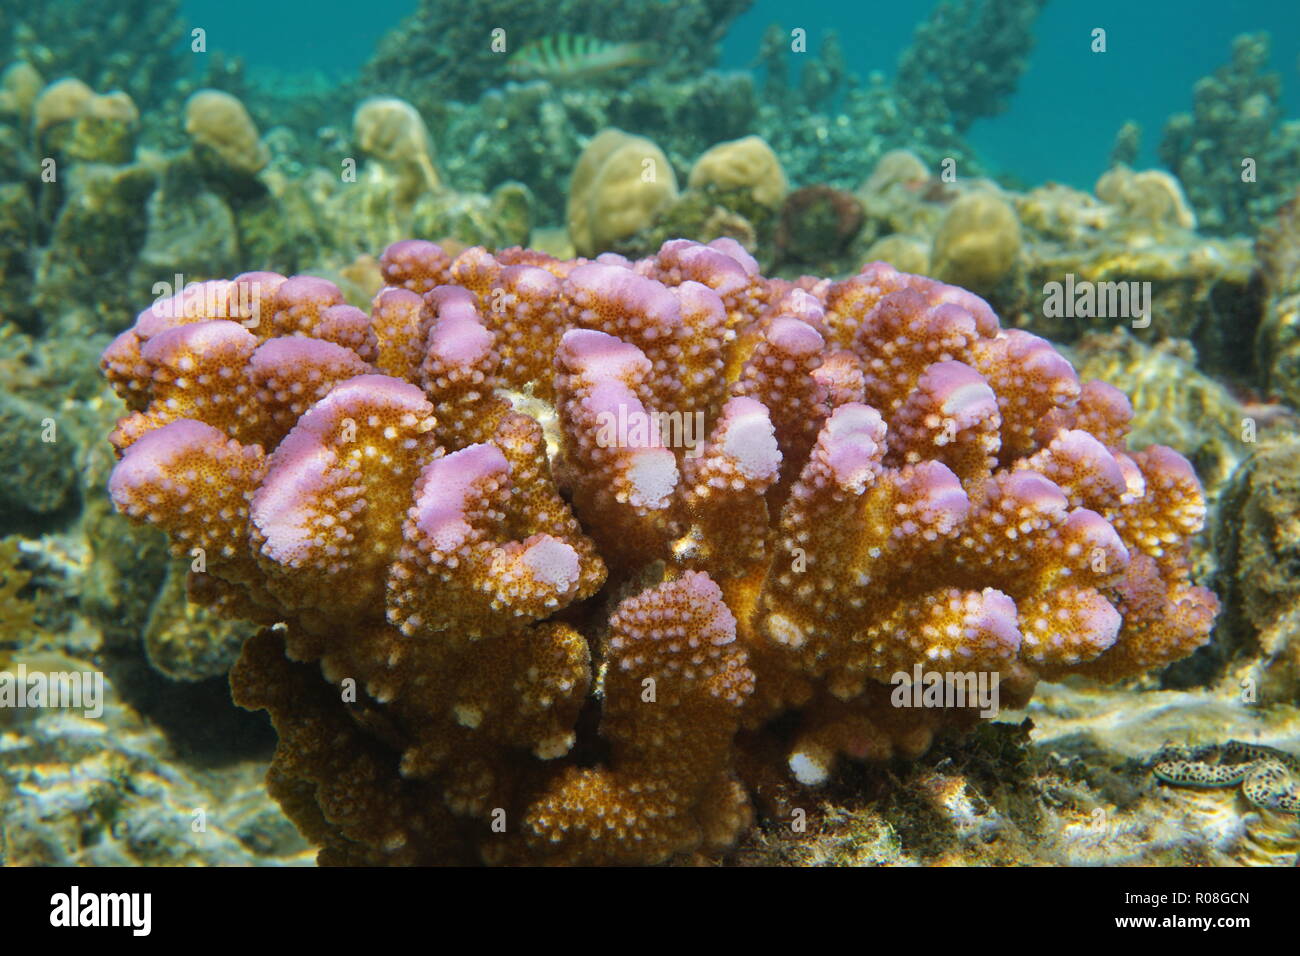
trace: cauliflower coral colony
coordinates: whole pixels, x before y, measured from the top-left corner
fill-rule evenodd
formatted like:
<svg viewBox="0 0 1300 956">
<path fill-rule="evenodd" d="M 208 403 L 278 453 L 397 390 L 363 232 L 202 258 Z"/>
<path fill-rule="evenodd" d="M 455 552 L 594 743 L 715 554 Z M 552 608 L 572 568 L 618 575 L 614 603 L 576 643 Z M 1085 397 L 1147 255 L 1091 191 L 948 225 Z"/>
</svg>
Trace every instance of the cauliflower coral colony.
<svg viewBox="0 0 1300 956">
<path fill-rule="evenodd" d="M 239 704 L 268 710 L 280 736 L 268 787 L 328 863 L 652 863 L 731 847 L 752 822 L 751 794 L 761 779 L 821 783 L 841 756 L 865 761 L 921 754 L 939 731 L 973 726 L 976 707 L 895 708 L 890 680 L 899 672 L 998 674 L 1002 706 L 1024 704 L 1040 677 L 1124 678 L 1181 658 L 1206 641 L 1217 606 L 1212 593 L 1189 583 L 1189 540 L 1203 525 L 1203 493 L 1189 462 L 1165 447 L 1125 450 L 1131 406 L 1117 389 L 1079 378 L 1046 340 L 1000 324 L 979 296 L 875 261 L 846 281 L 765 279 L 741 246 L 725 238 L 707 245 L 671 240 L 652 258 L 561 261 L 531 250 L 446 252 L 429 241 L 400 241 L 382 255 L 384 286 L 367 315 L 324 279 L 255 273 L 195 286 L 150 308 L 103 353 L 103 370 L 131 410 L 110 437 L 120 456 L 109 487 L 118 509 L 167 531 L 176 553 L 191 558 L 190 599 L 267 626 L 246 644 L 231 680 Z"/>
</svg>

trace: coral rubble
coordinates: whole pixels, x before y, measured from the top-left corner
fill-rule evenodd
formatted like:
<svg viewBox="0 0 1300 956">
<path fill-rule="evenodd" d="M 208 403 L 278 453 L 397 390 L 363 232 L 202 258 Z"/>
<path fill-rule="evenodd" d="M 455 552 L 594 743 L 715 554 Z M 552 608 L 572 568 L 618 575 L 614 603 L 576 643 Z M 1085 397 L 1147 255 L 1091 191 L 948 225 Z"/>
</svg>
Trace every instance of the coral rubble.
<svg viewBox="0 0 1300 956">
<path fill-rule="evenodd" d="M 220 774 L 185 764 L 157 726 L 127 702 L 121 688 L 106 680 L 99 700 L 103 712 L 94 718 L 74 710 L 0 707 L 0 863 L 10 866 L 189 866 L 310 865 L 311 855 L 301 838 L 277 811 L 258 779 L 260 762 L 248 759 L 227 763 Z M 63 674 L 98 673 L 95 662 L 52 651 L 26 652 L 21 659 L 31 672 Z"/>
</svg>

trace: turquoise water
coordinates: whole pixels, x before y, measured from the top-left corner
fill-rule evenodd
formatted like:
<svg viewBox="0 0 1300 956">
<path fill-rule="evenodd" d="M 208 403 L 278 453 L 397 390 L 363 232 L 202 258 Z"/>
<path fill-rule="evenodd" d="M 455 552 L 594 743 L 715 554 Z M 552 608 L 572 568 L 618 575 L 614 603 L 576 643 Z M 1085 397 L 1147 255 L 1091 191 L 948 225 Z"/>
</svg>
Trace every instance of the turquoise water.
<svg viewBox="0 0 1300 956">
<path fill-rule="evenodd" d="M 1051 0 L 1040 17 L 1029 67 L 1004 115 L 977 122 L 968 137 L 993 168 L 1028 182 L 1054 180 L 1088 188 L 1105 169 L 1115 132 L 1124 121 L 1135 120 L 1144 130 L 1139 166 L 1158 165 L 1155 148 L 1168 115 L 1190 109 L 1193 83 L 1226 61 L 1234 35 L 1262 30 L 1272 34 L 1272 67 L 1283 75 L 1283 106 L 1288 117 L 1300 114 L 1300 4 L 1255 0 Z M 214 45 L 244 57 L 250 65 L 345 75 L 368 59 L 381 36 L 415 8 L 414 0 L 370 0 L 359 17 L 356 4 L 334 0 L 306 5 L 296 0 L 185 0 L 182 11 L 197 25 L 205 26 Z M 786 0 L 760 0 L 736 22 L 724 41 L 722 66 L 738 70 L 750 67 L 763 30 L 772 23 L 806 28 L 813 52 L 824 30 L 838 31 L 851 70 L 863 77 L 876 70 L 890 76 L 915 27 L 935 8 L 932 0 L 880 4 L 845 1 L 791 4 Z M 1094 26 L 1108 30 L 1108 52 L 1096 55 L 1089 50 Z"/>
<path fill-rule="evenodd" d="M 212 44 L 244 57 L 249 64 L 292 70 L 309 69 L 341 73 L 357 69 L 372 53 L 379 39 L 417 6 L 414 0 L 371 0 L 364 5 L 364 14 L 359 16 L 359 5 L 338 0 L 307 4 L 297 0 L 183 0 L 182 15 L 208 31 Z"/>
<path fill-rule="evenodd" d="M 1267 31 L 1272 35 L 1272 66 L 1283 75 L 1285 112 L 1289 116 L 1300 114 L 1300 4 L 1265 0 L 1050 0 L 1036 24 L 1036 47 L 1006 114 L 976 123 L 968 136 L 991 165 L 1034 183 L 1052 179 L 1088 188 L 1105 169 L 1115 132 L 1128 119 L 1136 120 L 1145 131 L 1139 165 L 1157 165 L 1155 152 L 1165 120 L 1172 113 L 1189 110 L 1194 82 L 1228 60 L 1232 38 L 1244 32 Z M 780 0 L 760 0 L 735 25 L 724 46 L 725 63 L 743 65 L 769 22 L 805 26 L 811 39 L 829 28 L 838 31 L 851 68 L 863 75 L 877 69 L 891 76 L 898 56 L 910 42 L 913 29 L 936 5 L 933 1 L 874 4 L 844 2 L 791 4 Z M 1094 55 L 1090 49 L 1092 28 L 1107 29 L 1107 53 Z M 798 9 L 798 24 L 788 11 Z"/>
</svg>

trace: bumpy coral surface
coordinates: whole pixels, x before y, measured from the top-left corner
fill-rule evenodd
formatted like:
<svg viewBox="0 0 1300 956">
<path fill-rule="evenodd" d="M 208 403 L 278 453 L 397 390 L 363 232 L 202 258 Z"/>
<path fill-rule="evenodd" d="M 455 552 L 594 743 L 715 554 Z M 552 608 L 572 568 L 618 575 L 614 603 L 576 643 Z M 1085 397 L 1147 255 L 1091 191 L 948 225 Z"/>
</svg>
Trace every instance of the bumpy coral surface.
<svg viewBox="0 0 1300 956">
<path fill-rule="evenodd" d="M 978 706 L 894 707 L 890 684 L 897 673 L 997 674 L 1004 704 L 1026 700 L 1039 676 L 1126 677 L 1180 658 L 1206 640 L 1218 603 L 1188 579 L 1188 541 L 1203 523 L 1202 491 L 1188 462 L 1167 448 L 1125 451 L 1130 405 L 1118 390 L 1079 378 L 1048 342 L 1019 330 L 1003 330 L 986 302 L 969 292 L 872 262 L 849 280 L 768 281 L 734 240 L 704 246 L 677 239 L 646 260 L 559 261 L 529 250 L 446 252 L 428 241 L 401 241 L 382 255 L 385 286 L 366 315 L 323 279 L 256 273 L 196 286 L 150 308 L 104 352 L 103 369 L 131 410 L 111 437 L 121 456 L 109 488 L 120 510 L 168 531 L 177 553 L 204 560 L 190 584 L 191 598 L 269 626 L 248 642 L 232 676 L 237 701 L 269 710 L 281 737 L 268 785 L 328 862 L 648 863 L 731 846 L 752 822 L 747 784 L 775 768 L 809 785 L 828 778 L 839 755 L 870 760 L 922 752 L 938 731 L 974 724 Z"/>
</svg>

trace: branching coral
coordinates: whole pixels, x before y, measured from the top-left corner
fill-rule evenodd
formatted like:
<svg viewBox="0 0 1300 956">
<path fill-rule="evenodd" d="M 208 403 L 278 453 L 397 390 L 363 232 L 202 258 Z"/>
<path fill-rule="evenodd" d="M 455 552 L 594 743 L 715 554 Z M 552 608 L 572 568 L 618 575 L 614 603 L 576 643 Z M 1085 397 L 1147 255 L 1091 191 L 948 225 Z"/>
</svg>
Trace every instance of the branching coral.
<svg viewBox="0 0 1300 956">
<path fill-rule="evenodd" d="M 1296 144 L 1297 122 L 1281 122 L 1281 76 L 1265 72 L 1270 56 L 1270 37 L 1262 34 L 1242 34 L 1233 40 L 1231 60 L 1210 75 L 1200 78 L 1193 90 L 1193 112 L 1176 114 L 1167 122 L 1159 148 L 1160 160 L 1177 175 L 1189 197 L 1204 231 L 1221 234 L 1251 234 L 1287 200 L 1300 167 L 1300 148 Z"/>
<path fill-rule="evenodd" d="M 423 240 L 390 246 L 380 262 L 386 283 L 367 317 L 324 280 L 259 273 L 201 285 L 149 309 L 104 352 L 104 371 L 132 410 L 112 436 L 121 457 L 109 487 L 120 510 L 167 530 L 177 551 L 207 556 L 190 593 L 224 612 L 272 625 L 248 643 L 231 679 L 240 703 L 269 710 L 281 736 L 270 787 L 329 862 L 429 862 L 650 863 L 731 846 L 752 819 L 744 782 L 774 753 L 802 783 L 824 781 L 839 754 L 867 760 L 923 752 L 937 731 L 972 725 L 976 707 L 897 708 L 888 686 L 899 671 L 998 675 L 1006 702 L 1026 700 L 1038 678 L 1077 673 L 1116 680 L 1183 657 L 1207 638 L 1217 601 L 1189 581 L 1188 544 L 1203 519 L 1202 491 L 1188 463 L 1168 449 L 1124 450 L 1131 409 L 1122 393 L 1096 382 L 1083 383 L 1047 341 L 1006 329 L 977 295 L 874 262 L 844 282 L 766 280 L 738 243 L 674 241 L 646 260 L 560 261 L 530 250 L 447 252 Z M 294 662 L 319 662 L 326 684 Z"/>
<path fill-rule="evenodd" d="M 657 70 L 681 75 L 717 59 L 717 43 L 752 0 L 680 0 L 638 8 L 613 7 L 601 0 L 566 0 L 542 6 L 528 0 L 490 0 L 470 6 L 449 6 L 436 0 L 421 0 L 416 9 L 381 40 L 375 55 L 363 70 L 362 82 L 366 87 L 404 97 L 429 117 L 446 98 L 471 101 L 498 77 L 504 82 L 508 54 L 539 38 L 565 33 L 589 35 L 608 42 L 656 39 Z"/>
<path fill-rule="evenodd" d="M 179 0 L 131 0 L 88 7 L 77 0 L 45 0 L 38 10 L 20 0 L 0 0 L 0 59 L 26 61 L 48 78 L 74 75 L 98 88 L 128 89 L 143 106 L 153 105 L 168 97 L 188 66 L 180 44 L 189 42 L 187 21 L 181 14 Z"/>
<path fill-rule="evenodd" d="M 1034 41 L 1033 28 L 1046 0 L 944 0 L 916 30 L 914 41 L 900 59 L 895 86 L 911 113 L 935 122 L 950 122 L 960 133 L 976 119 L 1002 113 L 1024 70 Z"/>
</svg>

